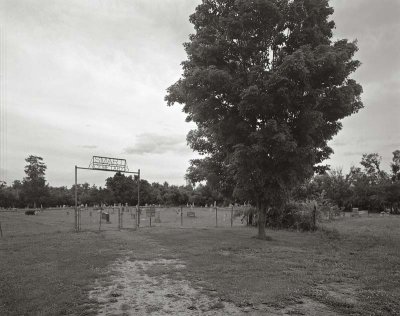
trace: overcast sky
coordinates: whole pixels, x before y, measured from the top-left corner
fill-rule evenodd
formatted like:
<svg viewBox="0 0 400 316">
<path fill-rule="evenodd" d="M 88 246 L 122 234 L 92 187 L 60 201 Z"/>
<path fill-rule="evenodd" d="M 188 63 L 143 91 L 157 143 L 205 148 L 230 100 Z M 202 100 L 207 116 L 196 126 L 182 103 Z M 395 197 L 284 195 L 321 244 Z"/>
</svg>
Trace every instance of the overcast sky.
<svg viewBox="0 0 400 316">
<path fill-rule="evenodd" d="M 164 98 L 167 88 L 179 78 L 182 72 L 180 64 L 186 57 L 182 44 L 194 30 L 187 19 L 201 0 L 94 0 L 56 1 L 0 0 L 1 52 L 1 125 L 0 180 L 4 179 L 10 184 L 14 180 L 24 178 L 24 159 L 31 154 L 42 156 L 48 167 L 46 177 L 52 186 L 71 185 L 74 181 L 74 165 L 88 166 L 93 155 L 126 158 L 131 171 L 140 168 L 144 180 L 184 184 L 184 175 L 190 159 L 196 157 L 186 145 L 186 133 L 195 126 L 185 122 L 185 116 L 181 111 L 181 106 L 167 107 Z M 335 167 L 342 167 L 346 173 L 352 164 L 358 164 L 363 153 L 378 152 L 383 158 L 382 167 L 388 170 L 393 151 L 400 148 L 400 111 L 399 107 L 400 73 L 399 33 L 400 29 L 400 0 L 334 0 L 330 2 L 335 9 L 334 19 L 336 23 L 335 38 L 358 39 L 359 51 L 357 57 L 363 64 L 354 76 L 364 87 L 363 101 L 365 108 L 355 115 L 343 121 L 343 130 L 330 142 L 335 152 L 328 163 Z M 82 171 L 78 181 L 103 185 L 108 173 Z"/>
</svg>

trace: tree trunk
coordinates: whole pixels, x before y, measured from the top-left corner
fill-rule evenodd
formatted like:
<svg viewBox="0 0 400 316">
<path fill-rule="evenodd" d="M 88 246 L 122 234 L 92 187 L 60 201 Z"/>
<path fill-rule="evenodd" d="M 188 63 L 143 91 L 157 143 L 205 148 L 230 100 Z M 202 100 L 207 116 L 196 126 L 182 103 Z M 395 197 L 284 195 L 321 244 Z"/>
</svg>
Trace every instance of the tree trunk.
<svg viewBox="0 0 400 316">
<path fill-rule="evenodd" d="M 259 212 L 258 221 L 258 234 L 257 238 L 260 239 L 265 240 L 266 238 L 265 228 L 266 218 L 266 208 L 261 202 L 258 206 L 258 214 Z"/>
</svg>

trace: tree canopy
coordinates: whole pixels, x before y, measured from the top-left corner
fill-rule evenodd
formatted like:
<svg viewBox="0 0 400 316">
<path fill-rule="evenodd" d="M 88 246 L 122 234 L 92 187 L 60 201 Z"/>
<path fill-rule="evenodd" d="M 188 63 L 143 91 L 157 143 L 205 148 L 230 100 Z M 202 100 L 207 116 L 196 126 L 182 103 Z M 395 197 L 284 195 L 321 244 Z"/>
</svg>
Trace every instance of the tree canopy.
<svg viewBox="0 0 400 316">
<path fill-rule="evenodd" d="M 183 71 L 182 78 L 168 88 L 166 99 L 168 105 L 183 104 L 183 110 L 187 115 L 186 120 L 196 123 L 197 128 L 189 133 L 187 139 L 192 149 L 202 154 L 205 158 L 192 160 L 187 177 L 194 182 L 207 180 L 222 193 L 246 199 L 257 205 L 260 217 L 259 238 L 265 237 L 263 221 L 265 213 L 269 207 L 282 205 L 289 189 L 311 176 L 315 170 L 326 170 L 326 166 L 319 165 L 333 152 L 327 143 L 342 127 L 340 120 L 356 112 L 363 107 L 360 97 L 363 88 L 348 76 L 359 67 L 360 62 L 353 59 L 358 45 L 345 39 L 332 42 L 332 31 L 335 25 L 328 17 L 334 12 L 326 0 L 203 0 L 189 20 L 194 26 L 195 32 L 184 45 L 188 59 L 182 63 Z"/>
<path fill-rule="evenodd" d="M 392 179 L 395 183 L 395 181 L 400 181 L 400 150 L 395 150 L 393 153 L 392 164 L 391 162 Z"/>
<path fill-rule="evenodd" d="M 394 214 L 399 214 L 400 198 L 400 181 L 396 177 L 393 171 L 393 162 L 392 165 L 392 175 L 381 169 L 380 165 L 381 157 L 378 153 L 371 153 L 369 154 L 363 154 L 360 163 L 363 168 L 352 166 L 348 174 L 344 175 L 341 169 L 337 170 L 333 170 L 322 175 L 317 175 L 295 190 L 294 194 L 296 199 L 302 200 L 311 199 L 321 200 L 345 209 L 350 210 L 354 207 L 365 210 L 382 212 L 389 210 Z M 397 150 L 393 152 L 393 161 L 396 161 L 396 156 L 400 151 Z"/>
<path fill-rule="evenodd" d="M 43 158 L 38 156 L 30 155 L 25 160 L 27 163 L 24 170 L 26 174 L 26 176 L 23 181 L 23 185 L 22 187 L 24 196 L 28 203 L 32 203 L 35 208 L 36 206 L 36 202 L 41 202 L 47 193 L 47 190 L 45 176 L 45 172 L 47 168 L 46 164 L 43 162 Z"/>
</svg>

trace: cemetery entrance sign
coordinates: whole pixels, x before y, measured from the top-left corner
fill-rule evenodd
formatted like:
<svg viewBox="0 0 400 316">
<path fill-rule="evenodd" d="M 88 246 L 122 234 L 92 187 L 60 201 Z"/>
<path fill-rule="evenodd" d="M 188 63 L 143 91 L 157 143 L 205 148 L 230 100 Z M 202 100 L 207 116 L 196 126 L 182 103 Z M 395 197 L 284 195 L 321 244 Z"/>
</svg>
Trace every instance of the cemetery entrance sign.
<svg viewBox="0 0 400 316">
<path fill-rule="evenodd" d="M 129 168 L 128 167 L 125 159 L 112 158 L 106 157 L 97 156 L 93 156 L 93 157 L 90 163 L 89 168 L 93 170 L 108 171 L 110 171 L 129 172 Z"/>
<path fill-rule="evenodd" d="M 140 169 L 136 172 L 130 172 L 127 164 L 125 159 L 97 156 L 93 156 L 88 168 L 75 166 L 75 228 L 76 232 L 79 232 L 81 228 L 81 217 L 80 210 L 78 206 L 77 179 L 78 169 L 91 170 L 101 171 L 118 172 L 132 174 L 134 174 L 138 182 L 137 199 L 138 197 L 138 209 L 140 204 Z"/>
</svg>

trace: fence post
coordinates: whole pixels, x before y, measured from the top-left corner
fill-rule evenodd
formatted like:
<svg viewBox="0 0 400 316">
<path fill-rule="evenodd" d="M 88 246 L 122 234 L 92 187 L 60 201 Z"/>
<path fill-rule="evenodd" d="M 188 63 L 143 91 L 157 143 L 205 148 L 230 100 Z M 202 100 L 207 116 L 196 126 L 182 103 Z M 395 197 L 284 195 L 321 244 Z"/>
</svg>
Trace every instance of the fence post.
<svg viewBox="0 0 400 316">
<path fill-rule="evenodd" d="M 3 236 L 2 228 L 1 225 L 1 221 L 0 224 L 0 233 L 1 239 Z"/>
<path fill-rule="evenodd" d="M 117 213 L 118 225 L 118 229 L 120 229 L 120 209 L 117 205 Z"/>
<path fill-rule="evenodd" d="M 218 227 L 218 209 L 219 208 L 215 207 L 216 213 L 216 227 Z"/>
<path fill-rule="evenodd" d="M 137 214 L 136 218 L 137 222 L 137 227 L 141 226 L 140 225 L 140 208 L 138 203 L 137 208 Z"/>
<path fill-rule="evenodd" d="M 101 229 L 101 223 L 102 211 L 100 208 L 100 212 L 99 215 L 100 213 L 99 226 L 99 232 Z"/>
<path fill-rule="evenodd" d="M 317 208 L 316 210 L 316 205 L 314 205 L 313 214 L 313 227 L 315 231 L 316 228 L 316 214 Z"/>
<path fill-rule="evenodd" d="M 81 231 L 81 208 L 78 207 L 78 231 Z"/>
<path fill-rule="evenodd" d="M 183 208 L 181 205 L 180 209 L 181 213 L 180 211 L 181 221 L 181 228 L 183 225 Z"/>
<path fill-rule="evenodd" d="M 135 230 L 139 229 L 138 228 L 137 217 L 137 208 L 135 208 L 135 218 L 134 216 L 135 220 Z"/>
<path fill-rule="evenodd" d="M 148 210 L 150 217 L 150 228 L 151 226 L 151 206 Z"/>
<path fill-rule="evenodd" d="M 78 215 L 77 194 L 77 167 L 75 164 L 75 187 L 74 194 L 75 210 L 74 214 L 75 218 L 75 228 L 76 232 L 79 232 L 78 223 Z"/>
<path fill-rule="evenodd" d="M 233 227 L 233 206 L 232 204 L 231 211 L 231 227 Z"/>
</svg>

